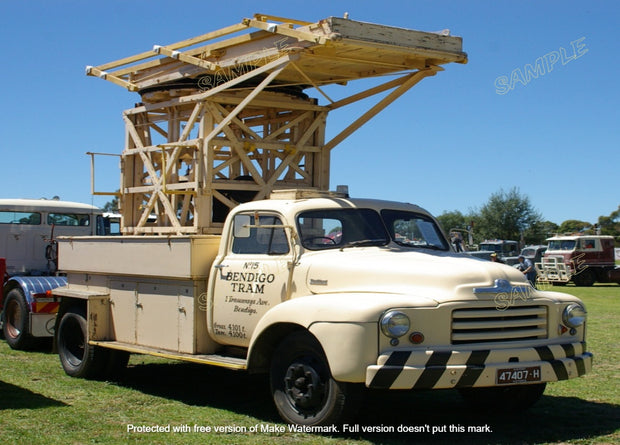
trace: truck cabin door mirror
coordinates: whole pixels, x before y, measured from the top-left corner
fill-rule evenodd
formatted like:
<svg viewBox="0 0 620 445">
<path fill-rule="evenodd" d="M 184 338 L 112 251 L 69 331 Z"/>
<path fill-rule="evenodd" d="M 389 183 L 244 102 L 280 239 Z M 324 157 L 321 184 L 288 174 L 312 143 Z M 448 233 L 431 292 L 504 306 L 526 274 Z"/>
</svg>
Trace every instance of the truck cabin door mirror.
<svg viewBox="0 0 620 445">
<path fill-rule="evenodd" d="M 235 216 L 234 221 L 234 238 L 250 238 L 250 231 L 251 219 L 250 215 L 239 214 Z"/>
</svg>

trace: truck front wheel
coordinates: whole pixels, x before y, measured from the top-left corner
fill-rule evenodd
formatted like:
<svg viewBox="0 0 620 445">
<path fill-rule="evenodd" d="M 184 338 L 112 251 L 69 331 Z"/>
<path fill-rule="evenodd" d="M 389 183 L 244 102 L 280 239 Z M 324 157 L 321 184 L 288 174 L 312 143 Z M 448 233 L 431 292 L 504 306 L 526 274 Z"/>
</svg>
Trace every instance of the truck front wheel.
<svg viewBox="0 0 620 445">
<path fill-rule="evenodd" d="M 527 409 L 537 402 L 543 394 L 546 387 L 546 383 L 537 383 L 539 384 L 521 385 L 513 385 L 501 387 L 463 388 L 460 392 L 465 401 L 480 410 L 500 412 L 514 412 Z"/>
<path fill-rule="evenodd" d="M 596 280 L 596 274 L 591 270 L 586 268 L 573 276 L 573 281 L 576 286 L 592 286 Z"/>
<path fill-rule="evenodd" d="M 5 302 L 3 330 L 4 336 L 8 344 L 12 349 L 21 350 L 26 350 L 33 347 L 35 341 L 29 332 L 29 309 L 23 291 L 19 288 L 14 288 L 8 292 Z"/>
<path fill-rule="evenodd" d="M 270 377 L 272 395 L 277 409 L 280 415 L 286 422 L 304 425 L 330 425 L 338 423 L 353 415 L 354 411 L 359 405 L 360 388 L 353 385 L 336 381 L 332 378 L 326 358 L 320 345 L 316 339 L 304 331 L 300 331 L 292 334 L 285 338 L 276 349 L 272 360 Z"/>
<path fill-rule="evenodd" d="M 84 310 L 78 307 L 74 307 L 69 309 L 62 317 L 58 326 L 57 341 L 59 356 L 62 366 L 67 375 L 74 377 L 89 378 L 95 378 L 102 374 L 104 362 L 103 351 L 95 346 L 88 343 L 88 335 L 87 324 Z"/>
</svg>

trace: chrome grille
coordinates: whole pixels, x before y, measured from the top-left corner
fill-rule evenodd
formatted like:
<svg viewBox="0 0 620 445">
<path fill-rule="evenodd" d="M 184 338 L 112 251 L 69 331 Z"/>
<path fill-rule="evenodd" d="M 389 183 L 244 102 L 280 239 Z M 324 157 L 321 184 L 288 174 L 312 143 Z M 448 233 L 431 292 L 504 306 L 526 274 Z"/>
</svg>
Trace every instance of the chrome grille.
<svg viewBox="0 0 620 445">
<path fill-rule="evenodd" d="M 452 344 L 495 342 L 516 341 L 547 338 L 547 308 L 543 306 L 510 307 L 501 311 L 494 307 L 455 309 L 452 314 L 451 339 Z"/>
</svg>

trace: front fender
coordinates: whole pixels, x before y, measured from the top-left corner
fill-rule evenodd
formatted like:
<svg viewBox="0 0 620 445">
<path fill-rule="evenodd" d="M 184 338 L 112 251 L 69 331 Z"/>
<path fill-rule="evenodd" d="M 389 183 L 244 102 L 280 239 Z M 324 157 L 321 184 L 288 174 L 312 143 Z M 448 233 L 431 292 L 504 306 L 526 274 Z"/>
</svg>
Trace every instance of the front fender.
<svg viewBox="0 0 620 445">
<path fill-rule="evenodd" d="M 257 325 L 250 342 L 248 356 L 249 368 L 255 367 L 265 369 L 277 344 L 291 331 L 299 329 L 306 329 L 315 336 L 322 346 L 328 361 L 332 375 L 337 381 L 356 382 L 365 382 L 366 367 L 376 363 L 378 352 L 378 320 L 385 311 L 391 308 L 416 306 L 433 307 L 437 305 L 434 300 L 394 294 L 354 293 L 311 295 L 292 299 L 276 306 L 266 313 Z"/>
</svg>

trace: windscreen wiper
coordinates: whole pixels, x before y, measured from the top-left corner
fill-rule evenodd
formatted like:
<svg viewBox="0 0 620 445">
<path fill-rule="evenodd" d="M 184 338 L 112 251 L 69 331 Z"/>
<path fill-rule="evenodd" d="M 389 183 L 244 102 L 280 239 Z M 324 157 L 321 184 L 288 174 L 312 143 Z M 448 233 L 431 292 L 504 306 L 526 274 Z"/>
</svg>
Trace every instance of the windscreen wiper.
<svg viewBox="0 0 620 445">
<path fill-rule="evenodd" d="M 344 244 L 341 248 L 341 250 L 347 247 L 373 246 L 374 245 L 383 245 L 387 244 L 388 240 L 384 239 L 365 239 L 363 240 L 357 240 L 348 242 Z"/>
</svg>

